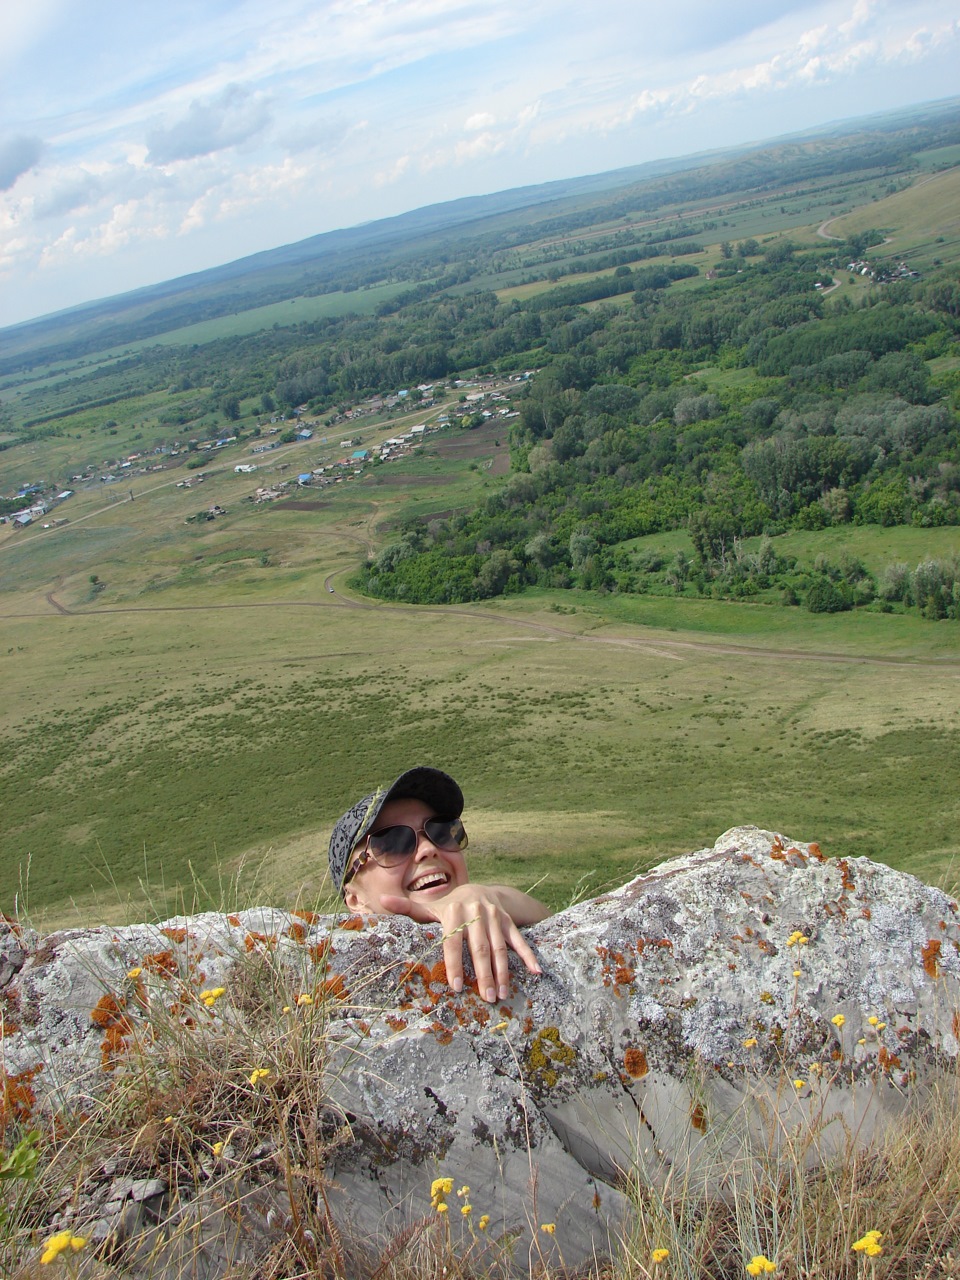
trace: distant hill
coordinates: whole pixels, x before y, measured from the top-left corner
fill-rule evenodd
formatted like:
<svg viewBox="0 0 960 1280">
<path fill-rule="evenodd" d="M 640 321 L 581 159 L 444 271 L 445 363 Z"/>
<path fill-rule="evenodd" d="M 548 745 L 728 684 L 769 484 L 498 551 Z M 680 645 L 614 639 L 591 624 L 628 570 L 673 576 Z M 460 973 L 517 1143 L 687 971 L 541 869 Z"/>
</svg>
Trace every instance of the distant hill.
<svg viewBox="0 0 960 1280">
<path fill-rule="evenodd" d="M 801 180 L 836 171 L 838 162 L 849 168 L 901 166 L 921 141 L 927 147 L 960 142 L 960 98 L 918 108 L 830 125 L 822 129 L 749 146 L 653 162 L 623 169 L 436 204 L 393 217 L 318 235 L 199 272 L 0 329 L 0 375 L 76 357 L 135 340 L 152 337 L 189 324 L 300 296 L 350 290 L 388 280 L 409 280 L 412 286 L 443 277 L 447 245 L 462 259 L 465 244 L 504 246 L 522 230 L 526 240 L 533 229 L 564 231 L 710 193 L 723 194 L 746 189 L 762 189 L 791 175 Z"/>
</svg>

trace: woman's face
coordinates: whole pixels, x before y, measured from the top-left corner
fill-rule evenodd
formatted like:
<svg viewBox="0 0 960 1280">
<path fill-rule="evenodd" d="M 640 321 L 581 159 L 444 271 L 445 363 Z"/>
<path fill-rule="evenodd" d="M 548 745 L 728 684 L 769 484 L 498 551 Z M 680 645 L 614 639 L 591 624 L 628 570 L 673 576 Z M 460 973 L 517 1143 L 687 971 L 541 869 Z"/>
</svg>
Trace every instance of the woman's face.
<svg viewBox="0 0 960 1280">
<path fill-rule="evenodd" d="M 376 914 L 384 913 L 380 903 L 384 895 L 405 897 L 412 901 L 427 901 L 445 896 L 453 889 L 469 881 L 464 855 L 460 850 L 450 851 L 440 849 L 431 842 L 422 829 L 426 821 L 439 815 L 423 801 L 414 799 L 396 799 L 388 802 L 380 811 L 375 825 L 376 831 L 394 825 L 406 825 L 419 832 L 415 852 L 394 868 L 380 867 L 371 857 L 349 881 L 344 894 L 346 907 L 351 911 Z"/>
</svg>

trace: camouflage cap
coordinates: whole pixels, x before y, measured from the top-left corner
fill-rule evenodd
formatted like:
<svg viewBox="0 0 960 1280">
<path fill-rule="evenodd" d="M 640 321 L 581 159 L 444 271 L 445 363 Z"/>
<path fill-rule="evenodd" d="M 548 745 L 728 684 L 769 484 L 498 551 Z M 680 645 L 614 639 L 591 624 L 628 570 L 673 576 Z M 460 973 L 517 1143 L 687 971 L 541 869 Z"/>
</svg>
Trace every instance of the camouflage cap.
<svg viewBox="0 0 960 1280">
<path fill-rule="evenodd" d="M 463 810 L 463 795 L 459 786 L 451 776 L 435 768 L 424 766 L 417 766 L 403 773 L 387 788 L 379 788 L 356 803 L 335 824 L 330 838 L 328 854 L 331 878 L 342 895 L 344 888 L 344 882 L 351 854 L 358 844 L 375 825 L 381 809 L 389 801 L 402 798 L 419 799 L 430 805 L 438 816 L 451 819 L 460 817 Z"/>
</svg>

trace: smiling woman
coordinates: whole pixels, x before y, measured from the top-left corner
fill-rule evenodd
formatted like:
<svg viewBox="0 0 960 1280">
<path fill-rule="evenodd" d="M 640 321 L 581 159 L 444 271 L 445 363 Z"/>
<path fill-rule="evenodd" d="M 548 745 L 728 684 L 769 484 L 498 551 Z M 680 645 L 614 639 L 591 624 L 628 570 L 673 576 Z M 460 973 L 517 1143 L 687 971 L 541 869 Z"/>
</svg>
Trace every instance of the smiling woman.
<svg viewBox="0 0 960 1280">
<path fill-rule="evenodd" d="M 387 789 L 379 788 L 350 808 L 335 825 L 329 845 L 330 873 L 349 910 L 366 915 L 403 914 L 423 923 L 439 922 L 443 929 L 443 951 L 448 981 L 456 992 L 463 989 L 463 945 L 468 945 L 481 997 L 490 1002 L 509 996 L 508 950 L 514 950 L 532 974 L 540 974 L 540 966 L 519 928 L 542 920 L 550 913 L 543 904 L 511 886 L 470 883 L 464 852 L 469 841 L 461 817 L 464 799 L 459 785 L 446 772 L 420 765 L 402 774 Z"/>
</svg>

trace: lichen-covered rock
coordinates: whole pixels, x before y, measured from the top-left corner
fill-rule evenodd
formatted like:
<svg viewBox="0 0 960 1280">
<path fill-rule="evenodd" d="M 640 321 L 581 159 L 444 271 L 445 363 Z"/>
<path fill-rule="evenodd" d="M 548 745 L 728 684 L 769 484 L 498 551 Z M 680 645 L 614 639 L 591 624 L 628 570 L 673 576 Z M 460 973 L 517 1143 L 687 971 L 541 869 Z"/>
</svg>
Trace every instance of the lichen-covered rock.
<svg viewBox="0 0 960 1280">
<path fill-rule="evenodd" d="M 324 1003 L 326 1101 L 347 1123 L 327 1162 L 327 1199 L 340 1230 L 368 1240 L 389 1239 L 404 1225 L 431 1212 L 431 1185 L 438 1176 L 468 1187 L 472 1216 L 459 1215 L 468 1197 L 451 1198 L 447 1215 L 454 1235 L 489 1214 L 491 1236 L 513 1232 L 515 1265 L 558 1251 L 571 1266 L 609 1248 L 627 1212 L 627 1173 L 661 1185 L 679 1169 L 686 1184 L 720 1193 L 749 1157 L 805 1132 L 805 1158 L 811 1164 L 871 1135 L 957 1057 L 960 996 L 960 936 L 956 904 L 939 890 L 864 858 L 825 860 L 817 847 L 747 826 L 725 833 L 714 847 L 664 864 L 617 891 L 572 908 L 528 931 L 545 972 L 537 979 L 514 966 L 512 998 L 491 1008 L 469 988 L 455 996 L 446 986 L 437 932 L 396 916 L 371 924 L 266 911 L 181 918 L 155 926 L 65 932 L 32 943 L 7 962 L 6 939 L 0 935 L 0 963 L 12 966 L 1 994 L 5 1013 L 3 1107 L 25 1117 L 35 1108 L 87 1108 L 90 1098 L 114 1087 L 149 1042 L 142 1030 L 158 1006 L 185 1023 L 210 1016 L 210 991 L 233 984 L 251 958 L 291 975 L 308 1000 Z M 227 998 L 216 1006 L 218 1018 L 243 1020 L 242 1004 Z"/>
</svg>

